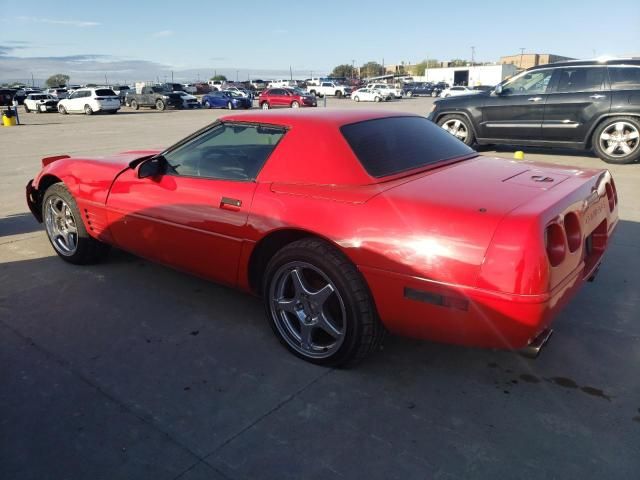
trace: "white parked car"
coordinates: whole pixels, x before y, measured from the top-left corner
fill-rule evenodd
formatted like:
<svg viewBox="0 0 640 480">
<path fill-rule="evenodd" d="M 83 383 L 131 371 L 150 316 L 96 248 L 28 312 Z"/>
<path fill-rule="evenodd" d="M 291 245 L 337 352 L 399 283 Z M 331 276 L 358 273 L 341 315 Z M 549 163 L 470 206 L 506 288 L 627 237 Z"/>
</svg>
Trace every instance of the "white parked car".
<svg viewBox="0 0 640 480">
<path fill-rule="evenodd" d="M 387 100 L 388 96 L 384 94 L 378 90 L 367 88 L 360 88 L 352 93 L 351 96 L 352 99 L 357 102 L 364 101 L 368 101 L 379 102 Z"/>
<path fill-rule="evenodd" d="M 174 91 L 173 93 L 177 94 L 181 96 L 183 101 L 183 108 L 187 109 L 192 108 L 200 108 L 201 106 L 197 98 L 194 96 L 184 91 Z"/>
<path fill-rule="evenodd" d="M 55 112 L 57 109 L 58 99 L 49 94 L 43 93 L 31 93 L 25 98 L 24 103 L 24 108 L 26 113 L 33 112 L 39 113 L 51 111 Z"/>
<path fill-rule="evenodd" d="M 250 91 L 235 86 L 231 86 L 226 88 L 222 91 L 226 91 L 235 93 L 245 98 L 252 98 L 252 94 Z"/>
<path fill-rule="evenodd" d="M 404 96 L 404 92 L 402 89 L 398 88 L 393 85 L 382 83 L 371 83 L 366 86 L 366 88 L 371 89 L 379 90 L 381 92 L 386 95 L 390 95 L 396 98 L 401 98 Z"/>
<path fill-rule="evenodd" d="M 58 106 L 58 112 L 62 114 L 73 113 L 84 113 L 88 115 L 102 111 L 110 113 L 115 113 L 120 109 L 121 105 L 119 96 L 110 88 L 83 88 L 74 92 L 67 98 L 59 101 Z"/>
<path fill-rule="evenodd" d="M 477 94 L 481 92 L 478 90 L 474 90 L 471 88 L 464 86 L 453 86 L 443 90 L 440 94 L 440 97 L 444 98 L 452 96 L 459 96 L 464 95 Z"/>
<path fill-rule="evenodd" d="M 188 84 L 183 84 L 183 90 L 188 93 L 191 94 L 193 94 L 197 93 L 197 88 L 195 85 L 187 83 Z"/>
<path fill-rule="evenodd" d="M 66 88 L 50 88 L 45 92 L 59 99 L 63 99 L 68 97 L 68 92 Z"/>
</svg>

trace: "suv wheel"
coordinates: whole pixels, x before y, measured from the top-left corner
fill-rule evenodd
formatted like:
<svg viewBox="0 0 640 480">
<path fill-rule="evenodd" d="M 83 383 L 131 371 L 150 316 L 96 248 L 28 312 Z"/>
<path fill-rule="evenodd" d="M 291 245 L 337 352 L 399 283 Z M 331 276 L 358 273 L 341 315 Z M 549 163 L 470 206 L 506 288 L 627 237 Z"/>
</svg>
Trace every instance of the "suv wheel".
<svg viewBox="0 0 640 480">
<path fill-rule="evenodd" d="M 632 117 L 621 117 L 608 118 L 596 129 L 593 135 L 592 142 L 595 151 L 599 158 L 608 163 L 617 164 L 623 164 L 632 163 L 640 159 L 640 123 L 639 119 Z"/>
<path fill-rule="evenodd" d="M 445 115 L 436 123 L 441 127 L 453 135 L 468 146 L 470 146 L 474 143 L 475 137 L 467 119 L 460 115 Z"/>
<path fill-rule="evenodd" d="M 160 111 L 164 111 L 166 107 L 165 103 L 162 100 L 158 99 L 155 103 L 156 110 Z"/>
</svg>

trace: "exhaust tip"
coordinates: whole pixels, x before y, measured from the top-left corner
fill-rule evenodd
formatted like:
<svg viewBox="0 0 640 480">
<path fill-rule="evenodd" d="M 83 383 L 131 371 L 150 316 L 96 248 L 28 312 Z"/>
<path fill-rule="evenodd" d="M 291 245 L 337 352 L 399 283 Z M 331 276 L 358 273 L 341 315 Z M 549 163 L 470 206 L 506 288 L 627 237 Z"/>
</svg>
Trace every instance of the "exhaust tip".
<svg viewBox="0 0 640 480">
<path fill-rule="evenodd" d="M 519 353 L 525 357 L 534 359 L 537 358 L 541 350 L 545 345 L 548 341 L 553 333 L 553 329 L 545 329 L 526 346 L 525 348 L 521 349 Z"/>
</svg>

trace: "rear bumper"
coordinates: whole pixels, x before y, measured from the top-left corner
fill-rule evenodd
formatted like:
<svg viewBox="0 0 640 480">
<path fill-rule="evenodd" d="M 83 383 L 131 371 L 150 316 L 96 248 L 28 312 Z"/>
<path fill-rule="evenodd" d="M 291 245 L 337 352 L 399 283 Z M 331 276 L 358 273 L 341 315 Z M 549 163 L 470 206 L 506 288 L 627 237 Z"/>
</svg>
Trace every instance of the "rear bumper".
<svg viewBox="0 0 640 480">
<path fill-rule="evenodd" d="M 585 282 L 596 274 L 602 258 L 590 265 L 583 264 L 550 292 L 537 295 L 519 295 L 480 289 L 472 287 L 446 284 L 422 278 L 361 266 L 359 268 L 365 277 L 372 292 L 379 316 L 387 329 L 394 334 L 445 343 L 476 347 L 518 350 L 526 347 L 548 329 L 559 312 L 573 297 Z"/>
</svg>

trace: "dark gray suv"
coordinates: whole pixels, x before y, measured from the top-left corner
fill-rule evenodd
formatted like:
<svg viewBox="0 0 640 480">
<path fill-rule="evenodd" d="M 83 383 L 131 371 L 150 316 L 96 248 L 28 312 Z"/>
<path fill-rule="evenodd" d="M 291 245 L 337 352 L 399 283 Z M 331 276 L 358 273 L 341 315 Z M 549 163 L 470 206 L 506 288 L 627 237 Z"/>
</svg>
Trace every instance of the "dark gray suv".
<svg viewBox="0 0 640 480">
<path fill-rule="evenodd" d="M 604 61 L 578 61 L 557 63 L 533 67 L 503 82 L 490 91 L 474 95 L 453 97 L 436 101 L 429 118 L 467 144 L 509 144 L 587 149 L 592 148 L 601 159 L 609 163 L 631 163 L 640 159 L 640 59 L 616 59 Z"/>
</svg>

